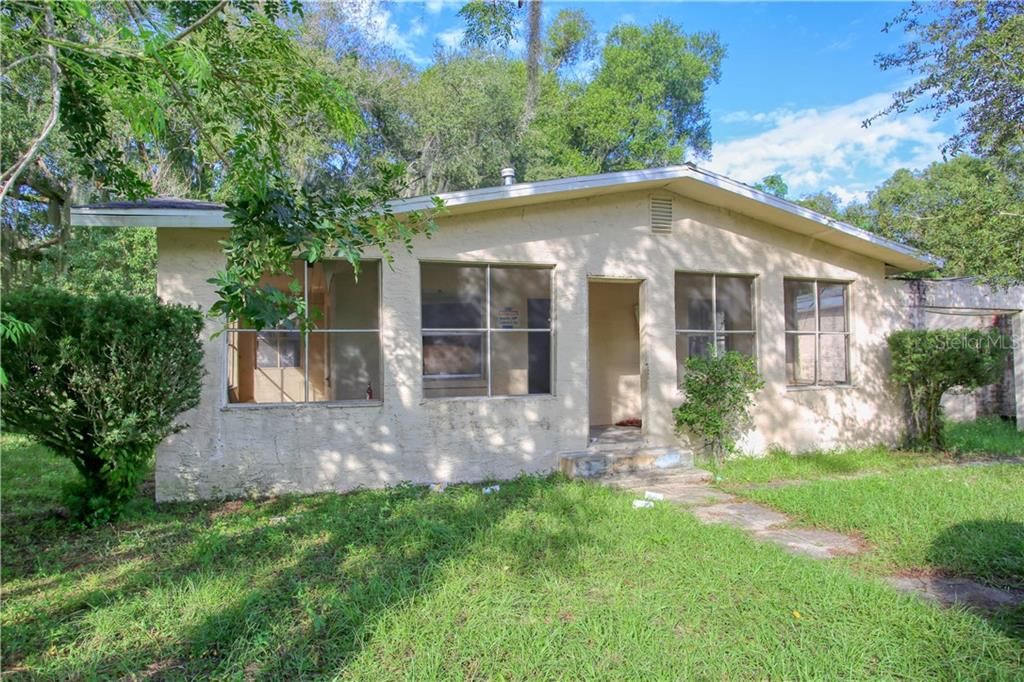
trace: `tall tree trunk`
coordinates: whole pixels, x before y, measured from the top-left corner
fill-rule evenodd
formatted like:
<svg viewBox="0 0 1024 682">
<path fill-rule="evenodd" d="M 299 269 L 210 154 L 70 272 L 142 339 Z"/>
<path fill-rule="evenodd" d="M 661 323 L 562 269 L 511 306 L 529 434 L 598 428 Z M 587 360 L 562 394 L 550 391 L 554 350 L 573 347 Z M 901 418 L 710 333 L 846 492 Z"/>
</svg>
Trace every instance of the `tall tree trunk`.
<svg viewBox="0 0 1024 682">
<path fill-rule="evenodd" d="M 528 22 L 526 68 L 526 93 L 523 112 L 520 123 L 520 133 L 521 137 L 525 135 L 535 116 L 537 102 L 539 97 L 539 79 L 542 42 L 542 28 L 541 24 L 542 12 L 542 0 L 529 0 L 528 9 Z"/>
</svg>

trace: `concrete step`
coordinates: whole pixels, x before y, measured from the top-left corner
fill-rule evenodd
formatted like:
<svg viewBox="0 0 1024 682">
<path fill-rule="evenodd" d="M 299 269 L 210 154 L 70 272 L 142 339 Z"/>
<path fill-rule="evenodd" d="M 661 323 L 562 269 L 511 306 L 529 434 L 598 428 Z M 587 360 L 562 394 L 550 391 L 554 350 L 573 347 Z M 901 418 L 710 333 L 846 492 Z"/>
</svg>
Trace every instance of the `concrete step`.
<svg viewBox="0 0 1024 682">
<path fill-rule="evenodd" d="M 639 449 L 606 451 L 590 449 L 582 451 L 563 453 L 560 462 L 560 468 L 565 475 L 571 478 L 589 478 L 622 474 L 633 472 L 685 468 L 693 468 L 693 453 L 674 447 L 649 447 Z"/>
<path fill-rule="evenodd" d="M 700 487 L 703 497 L 711 496 L 716 498 L 721 497 L 720 502 L 733 497 L 703 485 L 713 480 L 713 474 L 707 471 L 690 466 L 655 470 L 651 470 L 604 476 L 603 480 L 609 485 L 620 488 L 637 491 L 652 490 L 656 492 L 664 492 L 671 489 L 680 489 L 690 487 Z"/>
</svg>

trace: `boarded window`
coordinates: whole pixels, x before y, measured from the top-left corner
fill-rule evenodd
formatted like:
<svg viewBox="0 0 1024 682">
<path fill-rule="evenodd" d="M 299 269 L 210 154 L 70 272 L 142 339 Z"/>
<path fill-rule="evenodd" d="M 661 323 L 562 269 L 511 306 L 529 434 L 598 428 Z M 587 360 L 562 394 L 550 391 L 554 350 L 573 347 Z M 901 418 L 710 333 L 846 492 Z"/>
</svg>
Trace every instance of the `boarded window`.
<svg viewBox="0 0 1024 682">
<path fill-rule="evenodd" d="M 260 283 L 291 292 L 296 281 L 295 295 L 303 297 L 313 322 L 312 330 L 305 332 L 283 325 L 282 329 L 254 331 L 238 326 L 228 332 L 228 402 L 233 403 L 278 403 L 361 401 L 381 398 L 380 307 L 380 264 L 376 261 L 363 261 L 357 278 L 353 266 L 346 261 L 324 260 L 310 266 L 296 260 L 290 274 L 264 277 Z"/>
<path fill-rule="evenodd" d="M 551 357 L 553 329 L 551 323 L 552 270 L 548 267 L 468 265 L 440 263 L 421 263 L 423 376 L 425 397 L 494 396 L 551 393 Z"/>
<path fill-rule="evenodd" d="M 804 386 L 846 384 L 850 381 L 849 370 L 848 284 L 811 280 L 786 279 L 784 283 L 784 301 L 786 333 L 786 361 L 787 381 L 790 386 Z"/>
</svg>

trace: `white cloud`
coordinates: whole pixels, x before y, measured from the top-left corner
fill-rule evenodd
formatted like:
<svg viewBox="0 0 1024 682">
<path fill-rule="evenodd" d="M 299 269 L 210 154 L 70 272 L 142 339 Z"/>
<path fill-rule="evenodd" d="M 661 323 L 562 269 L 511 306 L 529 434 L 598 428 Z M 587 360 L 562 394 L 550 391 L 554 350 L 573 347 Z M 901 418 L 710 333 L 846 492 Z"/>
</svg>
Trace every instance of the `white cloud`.
<svg viewBox="0 0 1024 682">
<path fill-rule="evenodd" d="M 419 55 L 416 51 L 412 43 L 403 31 L 392 21 L 390 12 L 382 8 L 375 3 L 367 3 L 353 7 L 350 17 L 352 24 L 360 28 L 369 39 L 392 49 L 397 53 L 406 57 L 416 64 L 421 65 L 427 64 L 430 60 Z"/>
<path fill-rule="evenodd" d="M 416 37 L 424 35 L 426 31 L 426 28 L 418 17 L 414 17 L 409 24 L 408 32 L 411 36 Z"/>
<path fill-rule="evenodd" d="M 783 110 L 759 113 L 733 112 L 722 119 L 732 116 L 733 121 L 769 122 L 773 127 L 755 135 L 714 145 L 709 168 L 744 182 L 753 183 L 770 174 L 781 173 L 795 195 L 816 191 L 825 187 L 842 197 L 853 198 L 857 192 L 852 187 L 862 188 L 884 178 L 900 167 L 919 168 L 940 158 L 939 147 L 947 136 L 938 129 L 940 124 L 924 114 L 906 114 L 878 119 L 868 128 L 862 127 L 862 121 L 884 107 L 889 101 L 890 94 L 880 93 L 829 109 Z M 840 193 L 836 188 L 847 188 Z"/>
<path fill-rule="evenodd" d="M 766 112 L 750 112 L 742 110 L 726 113 L 718 119 L 724 123 L 743 123 L 766 124 L 777 124 L 793 116 L 795 112 L 789 109 L 783 108 L 778 109 Z"/>
<path fill-rule="evenodd" d="M 832 185 L 827 188 L 827 191 L 837 196 L 842 204 L 846 205 L 852 201 L 863 202 L 867 199 L 869 190 L 865 189 L 852 189 L 852 187 L 846 187 L 839 185 Z"/>
<path fill-rule="evenodd" d="M 439 13 L 447 6 L 462 6 L 467 0 L 426 0 L 426 9 L 428 13 L 433 14 Z"/>
<path fill-rule="evenodd" d="M 462 28 L 454 27 L 438 33 L 435 37 L 436 41 L 446 48 L 453 49 L 459 46 L 464 36 L 464 31 Z"/>
</svg>

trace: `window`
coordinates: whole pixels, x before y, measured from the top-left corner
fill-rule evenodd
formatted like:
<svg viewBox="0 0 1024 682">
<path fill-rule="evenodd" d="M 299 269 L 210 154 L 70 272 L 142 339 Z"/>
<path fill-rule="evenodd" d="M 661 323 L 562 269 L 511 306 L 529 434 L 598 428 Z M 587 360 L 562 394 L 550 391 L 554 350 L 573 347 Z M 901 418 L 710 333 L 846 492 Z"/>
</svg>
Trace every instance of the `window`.
<svg viewBox="0 0 1024 682">
<path fill-rule="evenodd" d="M 849 383 L 848 284 L 813 280 L 786 279 L 784 283 L 787 382 L 791 386 L 835 385 Z"/>
<path fill-rule="evenodd" d="M 736 351 L 755 356 L 756 334 L 753 307 L 753 277 L 747 276 L 686 273 L 677 273 L 675 279 L 677 368 L 681 372 L 689 357 L 706 355 L 712 352 Z"/>
<path fill-rule="evenodd" d="M 289 275 L 263 276 L 261 283 L 287 292 L 292 281 L 301 284 L 297 296 L 303 297 L 313 319 L 313 327 L 307 334 L 285 325 L 278 329 L 255 331 L 238 325 L 228 331 L 228 403 L 292 403 L 378 400 L 381 396 L 381 377 L 379 317 L 380 265 L 378 261 L 363 261 L 357 281 L 352 265 L 347 262 L 327 260 L 310 265 L 296 260 Z"/>
<path fill-rule="evenodd" d="M 551 318 L 552 269 L 544 267 L 472 265 L 436 263 L 421 263 L 422 367 L 425 397 L 498 396 L 551 393 L 551 354 L 553 333 Z"/>
</svg>

